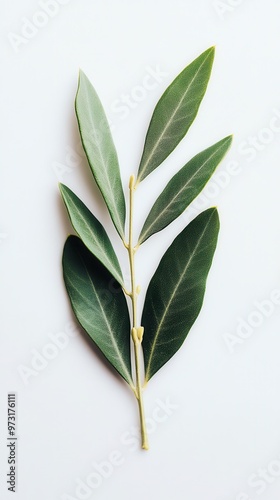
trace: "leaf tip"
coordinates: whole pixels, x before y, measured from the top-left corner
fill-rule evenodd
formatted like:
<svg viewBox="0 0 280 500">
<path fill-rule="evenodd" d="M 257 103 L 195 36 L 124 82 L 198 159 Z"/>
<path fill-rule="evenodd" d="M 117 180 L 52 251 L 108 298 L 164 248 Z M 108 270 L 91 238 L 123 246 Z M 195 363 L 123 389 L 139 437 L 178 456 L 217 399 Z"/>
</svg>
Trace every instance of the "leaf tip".
<svg viewBox="0 0 280 500">
<path fill-rule="evenodd" d="M 86 76 L 84 72 L 80 67 L 79 69 L 79 73 L 78 74 L 79 80 L 85 76 Z"/>
<path fill-rule="evenodd" d="M 202 55 L 206 56 L 207 57 L 211 56 L 212 61 L 213 61 L 215 54 L 216 50 L 216 46 L 214 45 L 212 46 L 205 50 L 205 51 Z"/>
<path fill-rule="evenodd" d="M 226 146 L 227 150 L 228 152 L 228 150 L 231 146 L 233 141 L 233 135 L 231 135 L 233 134 L 229 135 L 225 137 L 220 141 L 218 142 L 222 145 Z"/>
<path fill-rule="evenodd" d="M 210 219 L 213 217 L 217 220 L 218 226 L 219 224 L 219 213 L 218 208 L 217 206 L 213 206 L 207 209 L 199 215 L 203 216 L 204 213 L 206 217 L 208 213 L 208 215 Z"/>
<path fill-rule="evenodd" d="M 212 210 L 211 218 L 214 217 L 214 220 L 216 224 L 216 226 L 219 232 L 220 225 L 220 221 L 218 207 L 216 206 L 214 206 L 209 209 Z"/>
<path fill-rule="evenodd" d="M 209 211 L 209 212 L 218 213 L 218 207 L 215 205 L 211 207 L 206 210 L 206 212 Z"/>
<path fill-rule="evenodd" d="M 78 83 L 76 95 L 75 102 L 75 108 L 77 111 L 77 102 L 78 96 L 82 82 L 85 80 L 88 80 L 87 76 L 81 68 L 79 68 L 78 79 Z"/>
</svg>

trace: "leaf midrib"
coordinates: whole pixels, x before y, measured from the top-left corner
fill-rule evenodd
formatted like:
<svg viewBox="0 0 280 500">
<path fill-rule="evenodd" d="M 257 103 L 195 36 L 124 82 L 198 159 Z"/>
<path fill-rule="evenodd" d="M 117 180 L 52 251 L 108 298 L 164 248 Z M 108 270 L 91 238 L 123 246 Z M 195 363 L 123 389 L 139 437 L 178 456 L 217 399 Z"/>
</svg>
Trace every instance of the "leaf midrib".
<svg viewBox="0 0 280 500">
<path fill-rule="evenodd" d="M 185 98 L 191 86 L 197 75 L 201 70 L 201 69 L 208 59 L 210 57 L 211 51 L 210 51 L 206 58 L 204 60 L 201 64 L 198 69 L 195 73 L 186 90 L 183 95 L 179 101 L 179 102 L 167 123 L 151 151 L 151 152 L 141 170 L 141 174 L 139 174 L 139 180 L 143 179 L 143 175 L 147 169 L 147 166 L 149 162 L 153 156 L 155 151 L 162 139 L 165 134 L 166 131 L 169 127 L 175 115 L 180 107 L 182 102 Z"/>
<path fill-rule="evenodd" d="M 163 215 L 174 202 L 178 196 L 182 193 L 192 181 L 194 177 L 196 177 L 204 166 L 218 153 L 223 146 L 223 143 L 201 166 L 189 179 L 183 186 L 166 206 L 164 210 L 160 212 L 158 216 L 154 219 L 153 223 L 149 225 L 145 232 L 139 240 L 141 242 L 145 241 L 145 237 L 146 235 L 153 226 Z M 176 174 L 177 176 L 180 172 L 180 171 Z M 167 189 L 168 185 L 167 185 L 165 189 Z"/>
<path fill-rule="evenodd" d="M 149 380 L 150 368 L 154 351 L 156 346 L 157 341 L 162 325 L 169 310 L 170 306 L 186 272 L 192 261 L 197 249 L 199 246 L 203 238 L 209 224 L 212 218 L 213 214 L 212 213 L 193 251 L 190 256 L 186 265 L 171 295 L 160 322 L 157 328 L 154 340 L 150 354 L 145 377 L 146 382 Z"/>
<path fill-rule="evenodd" d="M 119 359 L 126 375 L 130 385 L 133 386 L 133 383 L 124 361 L 120 352 L 112 331 L 110 323 L 109 323 L 103 307 L 101 302 L 96 291 L 96 289 L 89 273 L 88 272 L 84 259 L 80 257 L 86 273 L 89 279 L 94 295 L 96 298 L 98 303 L 110 335 L 111 340 L 117 354 L 117 359 Z M 80 291 L 75 285 L 71 279 L 68 280 L 71 282 L 74 289 L 83 296 Z"/>
<path fill-rule="evenodd" d="M 96 144 L 98 149 L 102 164 L 103 168 L 103 173 L 105 173 L 106 183 L 107 190 L 109 190 L 110 197 L 110 201 L 114 208 L 115 212 L 116 213 L 112 214 L 113 219 L 117 219 L 119 224 L 119 228 L 123 237 L 123 225 L 119 215 L 119 211 L 117 205 L 115 201 L 115 197 L 113 192 L 109 177 L 108 177 L 106 165 L 107 165 L 103 156 L 98 140 L 96 140 Z M 90 101 L 87 89 L 85 95 L 87 103 L 88 109 L 90 109 Z M 96 128 L 89 113 L 90 121 L 93 125 L 92 129 L 94 133 L 95 137 L 97 136 L 95 132 Z M 101 189 L 102 195 L 103 193 L 99 180 L 99 176 L 95 174 L 96 178 L 98 181 L 99 188 Z M 88 160 L 91 166 L 91 162 L 87 152 Z M 119 167 L 117 158 L 116 160 L 117 169 Z M 115 156 L 116 156 L 116 152 L 114 150 Z M 93 165 L 92 168 L 93 170 Z"/>
</svg>

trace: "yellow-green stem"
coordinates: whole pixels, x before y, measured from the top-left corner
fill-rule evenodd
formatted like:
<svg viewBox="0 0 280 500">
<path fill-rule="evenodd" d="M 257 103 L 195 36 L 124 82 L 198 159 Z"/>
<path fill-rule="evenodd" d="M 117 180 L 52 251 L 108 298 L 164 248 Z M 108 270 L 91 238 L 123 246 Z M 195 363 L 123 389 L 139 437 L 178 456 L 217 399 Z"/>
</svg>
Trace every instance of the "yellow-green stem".
<svg viewBox="0 0 280 500">
<path fill-rule="evenodd" d="M 140 422 L 141 427 L 142 449 L 149 449 L 145 418 L 143 400 L 140 364 L 139 350 L 141 343 L 138 337 L 137 330 L 137 297 L 138 293 L 135 280 L 135 262 L 134 260 L 136 249 L 133 245 L 133 222 L 134 200 L 135 185 L 134 180 L 134 176 L 131 176 L 129 184 L 130 196 L 129 228 L 129 241 L 127 249 L 128 249 L 130 266 L 131 282 L 131 292 L 130 296 L 132 301 L 132 336 L 134 347 L 135 368 L 136 374 L 136 382 L 137 398 L 139 410 Z"/>
<path fill-rule="evenodd" d="M 142 448 L 147 450 L 149 449 L 148 438 L 146 427 L 143 399 L 141 377 L 140 371 L 139 348 L 140 344 L 139 340 L 134 343 L 135 362 L 136 374 L 136 385 L 138 396 L 137 400 L 138 402 L 139 411 L 141 428 Z"/>
</svg>

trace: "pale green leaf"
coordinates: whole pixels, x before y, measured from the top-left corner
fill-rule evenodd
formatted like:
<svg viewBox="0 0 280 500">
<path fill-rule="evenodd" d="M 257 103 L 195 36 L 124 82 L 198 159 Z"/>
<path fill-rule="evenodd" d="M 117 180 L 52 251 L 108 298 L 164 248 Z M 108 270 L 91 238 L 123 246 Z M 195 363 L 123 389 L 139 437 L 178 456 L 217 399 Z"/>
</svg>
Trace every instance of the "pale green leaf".
<svg viewBox="0 0 280 500">
<path fill-rule="evenodd" d="M 140 235 L 138 244 L 141 244 L 153 234 L 163 229 L 180 215 L 197 196 L 211 177 L 216 168 L 227 152 L 232 142 L 232 136 L 228 136 L 222 140 L 198 154 L 193 158 L 172 178 L 158 198 L 152 208 L 145 222 Z"/>
<path fill-rule="evenodd" d="M 77 236 L 70 236 L 66 241 L 63 254 L 63 268 L 65 284 L 72 306 L 75 315 L 81 325 L 111 364 L 128 383 L 133 387 L 131 371 L 130 348 L 130 323 L 128 309 L 125 297 L 122 290 L 117 284 L 107 269 L 96 259 Z"/>
<path fill-rule="evenodd" d="M 205 290 L 207 276 L 210 269 L 217 241 L 219 226 L 218 212 L 214 207 L 205 211 L 190 223 L 175 239 L 164 255 L 149 285 L 145 300 L 141 324 L 144 328 L 143 347 L 146 375 L 146 382 L 174 355 L 181 346 L 198 315 L 202 306 Z"/>
<path fill-rule="evenodd" d="M 186 134 L 197 114 L 201 102 L 206 91 L 211 72 L 214 56 L 215 48 L 211 47 L 203 53 L 182 71 L 171 84 L 164 93 L 157 104 L 151 119 L 146 138 L 138 173 L 138 182 L 142 181 L 145 177 L 161 164 L 174 149 Z"/>
<path fill-rule="evenodd" d="M 123 286 L 123 278 L 120 266 L 116 255 L 109 238 L 105 230 L 102 225 L 86 206 L 67 186 L 61 184 L 59 185 L 62 197 L 67 209 L 73 227 L 86 246 L 111 273 L 118 282 Z"/>
<path fill-rule="evenodd" d="M 97 184 L 101 192 L 107 206 L 113 222 L 121 238 L 124 238 L 125 215 L 125 202 L 121 180 L 117 155 L 110 129 L 104 110 L 96 92 L 92 85 L 84 73 L 80 70 L 79 84 L 75 104 L 77 118 L 83 145 L 88 161 Z"/>
</svg>

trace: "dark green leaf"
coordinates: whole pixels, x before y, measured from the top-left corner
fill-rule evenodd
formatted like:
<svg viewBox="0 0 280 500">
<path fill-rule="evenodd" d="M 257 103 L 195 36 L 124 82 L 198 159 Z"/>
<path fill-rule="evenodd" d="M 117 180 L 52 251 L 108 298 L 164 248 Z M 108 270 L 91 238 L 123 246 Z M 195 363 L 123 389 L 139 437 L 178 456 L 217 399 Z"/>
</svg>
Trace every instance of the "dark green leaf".
<svg viewBox="0 0 280 500">
<path fill-rule="evenodd" d="M 214 171 L 230 147 L 232 140 L 232 136 L 229 136 L 203 151 L 190 160 L 169 182 L 154 204 L 145 222 L 140 235 L 138 244 L 141 244 L 153 234 L 161 230 L 177 218 L 197 196 L 211 177 Z"/>
<path fill-rule="evenodd" d="M 202 306 L 205 290 L 207 276 L 211 265 L 216 246 L 219 229 L 219 223 L 218 212 L 214 207 L 205 211 L 196 218 L 179 234 L 165 253 L 151 281 L 147 291 L 141 323 L 144 328 L 143 346 L 146 374 L 146 382 L 175 354 L 182 344 L 199 313 Z"/>
<path fill-rule="evenodd" d="M 145 177 L 161 164 L 175 148 L 185 135 L 190 127 L 196 116 L 201 102 L 205 93 L 210 76 L 213 62 L 215 49 L 211 47 L 203 53 L 181 72 L 164 93 L 157 104 L 151 119 L 146 138 L 138 173 L 138 182 L 142 181 Z"/>
<path fill-rule="evenodd" d="M 86 246 L 111 273 L 118 282 L 123 286 L 123 279 L 121 269 L 118 260 L 108 236 L 102 225 L 79 198 L 66 186 L 60 183 L 60 191 L 68 212 L 73 227 Z"/>
<path fill-rule="evenodd" d="M 117 155 L 115 147 L 112 138 L 109 125 L 102 105 L 92 85 L 84 73 L 80 70 L 79 84 L 75 104 L 77 117 L 82 141 L 85 152 L 94 177 L 106 203 L 113 222 L 122 239 L 124 235 L 125 217 L 125 203 Z"/>
<path fill-rule="evenodd" d="M 130 347 L 130 320 L 126 300 L 122 290 L 109 272 L 90 252 L 79 238 L 71 235 L 66 241 L 63 254 L 63 269 L 66 288 L 75 314 L 79 322 L 108 360 L 126 381 L 133 387 L 131 372 Z"/>
</svg>

